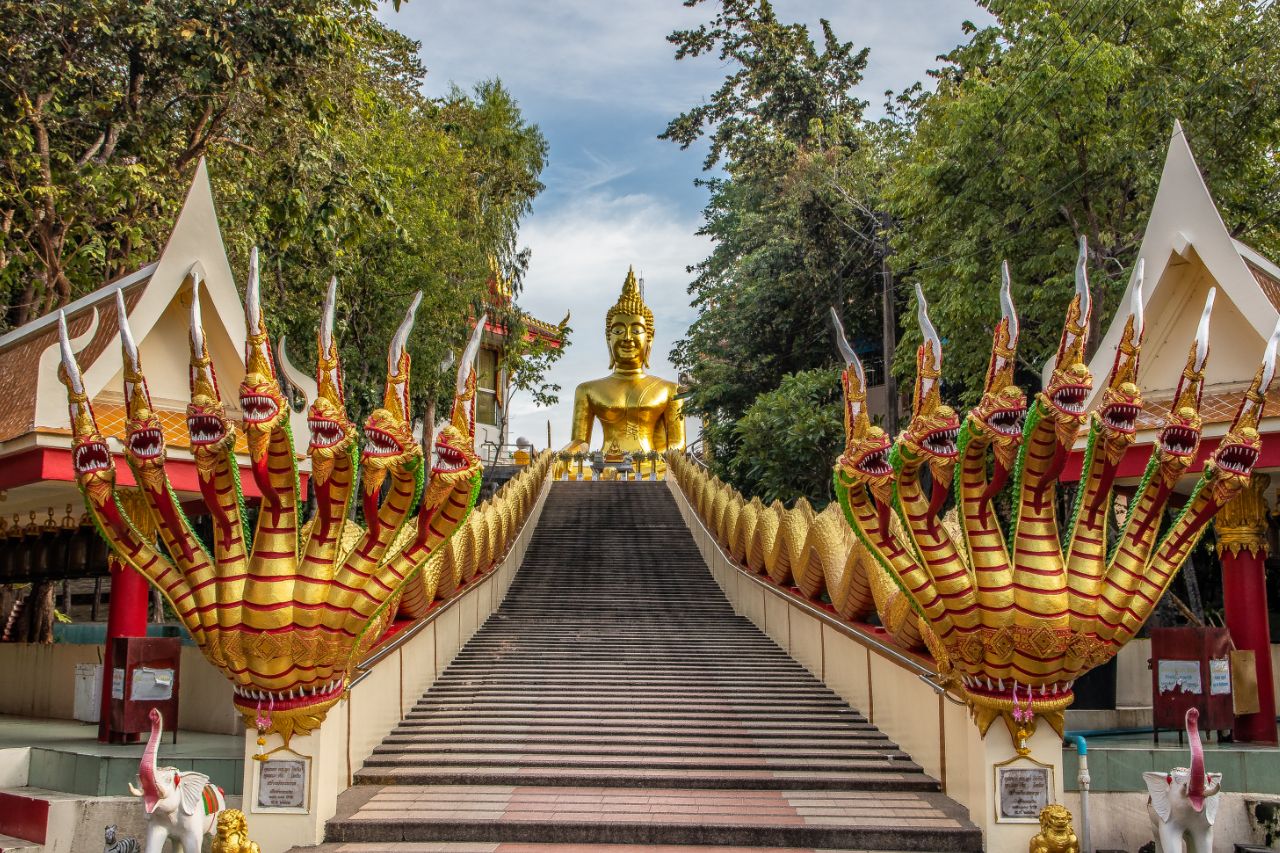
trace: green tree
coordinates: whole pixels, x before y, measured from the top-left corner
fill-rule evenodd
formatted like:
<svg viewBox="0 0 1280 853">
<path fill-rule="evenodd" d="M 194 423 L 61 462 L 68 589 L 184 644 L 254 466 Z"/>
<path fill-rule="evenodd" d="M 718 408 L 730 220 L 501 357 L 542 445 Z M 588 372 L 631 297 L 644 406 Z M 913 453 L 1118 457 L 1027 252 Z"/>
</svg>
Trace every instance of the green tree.
<svg viewBox="0 0 1280 853">
<path fill-rule="evenodd" d="M 830 465 L 845 444 L 838 370 L 815 369 L 787 375 L 775 390 L 760 394 L 733 426 L 738 445 L 737 450 L 724 469 L 739 489 L 768 503 L 776 499 L 788 504 L 804 495 L 819 511 L 833 498 Z M 814 460 L 827 460 L 826 464 L 814 464 Z"/>
<path fill-rule="evenodd" d="M 867 51 L 839 41 L 824 20 L 820 48 L 804 25 L 779 21 L 767 0 L 724 0 L 710 23 L 670 35 L 678 59 L 714 53 L 731 68 L 722 86 L 708 100 L 673 119 L 662 136 L 685 147 L 706 136 L 711 146 L 704 167 L 723 169 L 724 174 L 701 181 L 710 191 L 702 233 L 713 239 L 712 255 L 690 270 L 697 276 L 688 288 L 699 315 L 672 353 L 672 361 L 691 378 L 688 410 L 701 416 L 716 472 L 745 491 L 754 478 L 743 437 L 735 426 L 762 393 L 775 390 L 786 375 L 832 365 L 836 360 L 825 307 L 838 306 L 854 336 L 867 342 L 879 326 L 879 243 L 873 178 L 883 163 L 879 131 L 862 126 L 863 103 L 852 94 L 866 64 Z M 830 460 L 814 455 L 802 463 L 816 470 L 829 469 Z"/>
<path fill-rule="evenodd" d="M 465 341 L 470 323 L 487 309 L 499 324 L 520 324 L 519 308 L 505 299 L 495 308 L 489 282 L 492 261 L 517 297 L 528 254 L 518 247 L 518 226 L 539 191 L 547 143 L 502 85 L 494 81 L 435 100 L 423 97 L 419 45 L 377 21 L 372 0 L 303 0 L 280 4 L 211 0 L 0 0 L 0 233 L 0 331 L 48 312 L 157 256 L 200 157 L 207 156 L 229 255 L 243 283 L 251 245 L 261 246 L 264 301 L 273 336 L 287 335 L 292 361 L 306 371 L 313 362 L 319 305 L 331 274 L 342 281 L 338 325 L 351 413 L 358 420 L 380 401 L 388 342 L 415 290 L 425 292 L 410 348 L 415 359 L 413 409 L 426 419 L 452 397 L 452 370 L 445 366 Z M 533 353 L 519 375 L 522 388 L 553 397 L 544 375 L 555 354 Z"/>
<path fill-rule="evenodd" d="M 1237 0 L 978 0 L 997 19 L 947 56 L 934 95 L 907 94 L 900 117 L 912 135 L 886 186 L 886 202 L 896 224 L 893 239 L 895 267 L 922 282 L 936 324 L 947 340 L 946 371 L 968 403 L 978 395 L 991 344 L 985 335 L 967 332 L 992 328 L 999 315 L 997 293 L 1000 260 L 1009 259 L 1023 328 L 1019 355 L 1024 371 L 1035 375 L 1056 344 L 1070 289 L 1078 236 L 1089 238 L 1095 333 L 1112 314 L 1129 276 L 1150 209 L 1174 121 L 1179 118 L 1234 235 L 1269 251 L 1280 249 L 1280 158 L 1280 7 Z M 918 331 L 909 325 L 895 362 L 901 375 L 909 375 Z"/>
</svg>

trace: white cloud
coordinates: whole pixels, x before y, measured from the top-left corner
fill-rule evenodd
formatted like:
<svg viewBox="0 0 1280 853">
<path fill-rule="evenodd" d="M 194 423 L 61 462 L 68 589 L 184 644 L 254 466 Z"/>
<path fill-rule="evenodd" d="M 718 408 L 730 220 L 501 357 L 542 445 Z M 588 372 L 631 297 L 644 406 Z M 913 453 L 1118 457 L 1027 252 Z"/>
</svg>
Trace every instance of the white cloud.
<svg viewBox="0 0 1280 853">
<path fill-rule="evenodd" d="M 540 448 L 545 442 L 547 419 L 551 421 L 554 447 L 567 443 L 574 387 L 580 382 L 608 374 L 608 356 L 604 341 L 604 314 L 617 298 L 630 264 L 645 281 L 645 301 L 655 313 L 656 335 L 651 361 L 651 372 L 672 379 L 676 378 L 667 356 L 673 343 L 682 336 L 694 315 L 686 290 L 689 279 L 686 267 L 703 259 L 711 248 L 708 240 L 695 234 L 700 222 L 696 217 L 682 216 L 672 203 L 654 195 L 594 191 L 545 214 L 534 215 L 522 231 L 522 239 L 533 251 L 521 304 L 532 314 L 555 323 L 571 308 L 572 343 L 565 357 L 556 365 L 550 378 L 561 385 L 560 404 L 550 409 L 537 409 L 527 395 L 513 398 L 510 439 L 526 434 Z"/>
</svg>

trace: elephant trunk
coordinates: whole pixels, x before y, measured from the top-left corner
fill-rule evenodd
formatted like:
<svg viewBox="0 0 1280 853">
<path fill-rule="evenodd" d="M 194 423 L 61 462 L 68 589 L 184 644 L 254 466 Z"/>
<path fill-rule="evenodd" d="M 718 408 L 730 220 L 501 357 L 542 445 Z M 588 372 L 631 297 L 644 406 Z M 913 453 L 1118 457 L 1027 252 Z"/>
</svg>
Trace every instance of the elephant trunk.
<svg viewBox="0 0 1280 853">
<path fill-rule="evenodd" d="M 1191 708 L 1186 712 L 1186 727 L 1191 754 L 1191 760 L 1187 798 L 1194 809 L 1198 812 L 1203 809 L 1206 794 L 1205 785 L 1204 756 L 1198 730 L 1199 709 Z"/>
<path fill-rule="evenodd" d="M 157 752 L 163 729 L 162 716 L 158 709 L 153 708 L 150 713 L 151 729 L 150 735 L 139 765 L 139 778 L 142 788 L 142 794 L 145 810 L 149 815 L 154 811 L 161 797 L 155 775 Z"/>
</svg>

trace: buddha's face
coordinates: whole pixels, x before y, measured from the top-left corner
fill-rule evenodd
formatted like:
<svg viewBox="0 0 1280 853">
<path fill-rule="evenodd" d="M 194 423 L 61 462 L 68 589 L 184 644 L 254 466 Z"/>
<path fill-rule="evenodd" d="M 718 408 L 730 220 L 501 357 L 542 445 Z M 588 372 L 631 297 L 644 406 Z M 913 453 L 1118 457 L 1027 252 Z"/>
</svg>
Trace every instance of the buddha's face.
<svg viewBox="0 0 1280 853">
<path fill-rule="evenodd" d="M 608 343 L 614 368 L 623 369 L 637 369 L 642 367 L 647 360 L 650 344 L 649 336 L 644 316 L 636 314 L 619 313 L 614 316 L 608 330 Z"/>
</svg>

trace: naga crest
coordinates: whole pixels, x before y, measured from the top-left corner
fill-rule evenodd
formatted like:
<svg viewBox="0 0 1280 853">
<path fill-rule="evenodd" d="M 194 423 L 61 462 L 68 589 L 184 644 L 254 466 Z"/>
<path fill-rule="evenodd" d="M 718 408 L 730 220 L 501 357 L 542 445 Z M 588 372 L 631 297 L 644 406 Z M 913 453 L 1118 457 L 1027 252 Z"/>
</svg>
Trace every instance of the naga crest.
<svg viewBox="0 0 1280 853">
<path fill-rule="evenodd" d="M 411 434 L 408 338 L 417 298 L 391 342 L 384 404 L 366 422 L 364 453 L 358 452 L 356 429 L 347 417 L 334 323 L 337 282 L 331 282 L 318 335 L 317 397 L 308 410 L 316 513 L 304 522 L 300 516 L 308 502 L 300 490 L 287 404 L 278 382 L 262 310 L 256 249 L 251 257 L 246 303 L 245 380 L 238 389 L 250 466 L 263 501 L 254 524 L 242 493 L 236 454 L 238 427 L 227 415 L 201 326 L 200 268 L 191 269 L 190 398 L 186 420 L 202 496 L 214 522 L 212 541 L 206 544 L 194 532 L 165 474 L 165 437 L 150 402 L 141 358 L 130 330 L 123 300 L 118 302 L 127 413 L 124 459 L 133 471 L 163 548 L 140 533 L 142 519 L 131 519 L 116 494 L 115 463 L 93 415 L 63 317 L 59 317 L 62 381 L 67 386 L 75 474 L 94 522 L 119 560 L 141 573 L 165 595 L 202 653 L 233 683 L 235 705 L 250 726 L 265 717 L 285 737 L 314 728 L 346 690 L 353 668 L 397 615 L 422 617 L 436 596 L 440 560 L 426 565 L 467 518 L 479 488 L 481 467 L 473 446 L 474 354 L 484 322 L 482 317 L 460 364 L 453 418 L 436 450 L 442 460 L 425 490 L 421 448 Z M 358 475 L 366 481 L 363 528 L 348 518 Z"/>
<path fill-rule="evenodd" d="M 1162 524 L 1175 484 L 1193 460 L 1200 437 L 1199 405 L 1207 356 L 1211 292 L 1167 422 L 1163 427 L 1119 537 L 1108 537 L 1108 520 L 1117 465 L 1132 442 L 1143 403 L 1136 380 L 1144 326 L 1141 264 L 1133 273 L 1131 306 L 1112 368 L 1094 413 L 1086 412 L 1093 381 L 1084 359 L 1091 304 L 1086 270 L 1087 248 L 1082 239 L 1074 292 L 1049 381 L 1029 409 L 1013 378 L 1018 328 L 1007 266 L 1002 270 L 1001 309 L 981 402 L 967 414 L 956 440 L 954 413 L 937 397 L 942 345 L 918 296 L 924 342 L 918 352 L 914 418 L 891 449 L 892 468 L 884 464 L 888 438 L 873 432 L 865 413 L 865 390 L 855 355 L 839 335 L 839 349 L 845 360 L 846 448 L 834 467 L 836 494 L 849 524 L 869 554 L 909 596 L 927 631 L 926 639 L 985 734 L 994 719 L 1002 718 L 1016 739 L 1029 736 L 1041 716 L 1060 732 L 1076 678 L 1110 659 L 1140 629 L 1215 513 L 1245 485 L 1261 452 L 1258 428 L 1267 389 L 1273 379 L 1280 326 L 1270 342 L 1233 422 L 1173 524 Z M 1089 423 L 1082 480 L 1069 517 L 1057 518 L 1056 488 L 1066 460 L 1085 422 Z M 953 465 L 957 533 L 949 532 L 938 517 L 940 476 Z M 993 498 L 1011 489 L 1012 518 L 998 518 Z M 932 494 L 921 481 L 924 460 L 934 471 Z"/>
<path fill-rule="evenodd" d="M 863 365 L 848 341 L 838 313 L 831 307 L 838 351 L 846 364 L 841 377 L 844 394 L 844 418 L 847 446 L 837 462 L 837 470 L 851 479 L 855 478 L 887 499 L 892 483 L 893 469 L 888 459 L 892 441 L 883 428 L 871 424 L 866 401 L 866 378 Z"/>
</svg>

